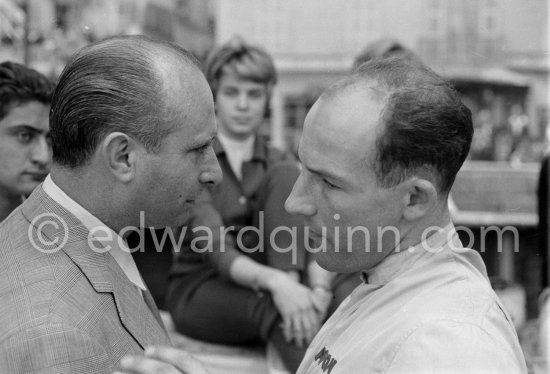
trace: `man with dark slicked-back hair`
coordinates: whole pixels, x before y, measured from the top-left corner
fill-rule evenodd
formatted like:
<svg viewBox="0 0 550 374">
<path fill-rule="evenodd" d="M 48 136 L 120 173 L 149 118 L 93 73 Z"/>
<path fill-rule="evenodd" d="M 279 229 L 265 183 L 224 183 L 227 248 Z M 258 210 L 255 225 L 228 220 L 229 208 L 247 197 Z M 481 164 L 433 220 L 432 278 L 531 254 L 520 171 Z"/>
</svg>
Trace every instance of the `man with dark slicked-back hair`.
<svg viewBox="0 0 550 374">
<path fill-rule="evenodd" d="M 201 367 L 186 354 L 165 346 L 170 342 L 150 293 L 144 284 L 124 240 L 126 234 L 132 226 L 166 227 L 183 225 L 189 207 L 205 187 L 219 183 L 221 174 L 211 143 L 216 134 L 213 100 L 209 87 L 194 58 L 180 47 L 141 36 L 119 36 L 95 43 L 82 49 L 73 56 L 62 73 L 52 99 L 50 117 L 53 163 L 50 175 L 14 213 L 0 225 L 0 306 L 0 373 L 110 373 L 120 369 L 132 372 L 171 372 L 202 373 Z"/>
<path fill-rule="evenodd" d="M 49 171 L 51 163 L 51 150 L 49 136 L 48 116 L 51 97 L 55 85 L 46 77 L 37 71 L 15 62 L 5 61 L 0 64 L 0 222 L 4 219 L 22 202 L 22 198 L 30 194 L 44 179 Z"/>
<path fill-rule="evenodd" d="M 302 171 L 285 205 L 288 212 L 305 216 L 306 226 L 317 234 L 316 242 L 325 246 L 314 254 L 319 265 L 327 270 L 342 273 L 361 272 L 363 281 L 341 305 L 313 339 L 297 372 L 301 374 L 327 373 L 334 374 L 363 373 L 526 373 L 525 362 L 513 324 L 488 281 L 486 269 L 479 253 L 462 245 L 449 213 L 447 199 L 456 175 L 468 154 L 473 132 L 471 114 L 461 101 L 459 94 L 442 79 L 419 62 L 405 58 L 393 57 L 364 63 L 348 77 L 330 87 L 314 104 L 306 118 L 299 148 Z"/>
</svg>

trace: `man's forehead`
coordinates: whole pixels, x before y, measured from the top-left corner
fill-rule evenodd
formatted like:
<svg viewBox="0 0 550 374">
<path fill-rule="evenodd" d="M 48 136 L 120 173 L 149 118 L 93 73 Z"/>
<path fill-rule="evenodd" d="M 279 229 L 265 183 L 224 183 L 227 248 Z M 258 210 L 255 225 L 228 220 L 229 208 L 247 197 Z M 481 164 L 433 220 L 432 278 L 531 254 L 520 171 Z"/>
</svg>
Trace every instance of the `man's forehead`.
<svg viewBox="0 0 550 374">
<path fill-rule="evenodd" d="M 175 97 L 179 97 L 194 98 L 199 90 L 209 88 L 203 75 L 197 67 L 176 61 L 172 58 L 158 60 L 156 63 L 157 70 L 161 78 L 163 89 L 169 97 Z"/>
<path fill-rule="evenodd" d="M 369 88 L 353 87 L 350 86 L 343 89 L 337 94 L 325 95 L 321 96 L 311 109 L 306 118 L 304 127 L 311 127 L 315 128 L 319 131 L 340 134 L 346 131 L 352 131 L 356 133 L 361 133 L 372 129 L 378 126 L 381 113 L 384 105 L 383 101 L 378 92 Z"/>
<path fill-rule="evenodd" d="M 364 90 L 351 89 L 340 92 L 340 94 L 322 97 L 314 104 L 307 116 L 304 125 L 304 130 L 300 145 L 302 152 L 308 154 L 303 156 L 309 159 L 327 156 L 344 158 L 350 161 L 359 160 L 363 161 L 374 147 L 379 121 L 380 113 L 383 107 L 383 103 L 369 92 Z"/>
<path fill-rule="evenodd" d="M 388 94 L 388 92 L 377 82 L 373 80 L 362 80 L 355 82 L 351 82 L 345 85 L 338 86 L 334 86 L 328 89 L 320 98 L 332 105 L 336 105 L 347 106 L 351 105 L 363 107 L 366 106 L 378 105 L 384 101 Z"/>
<path fill-rule="evenodd" d="M 49 132 L 49 104 L 48 104 L 33 100 L 27 102 L 19 103 L 10 108 L 4 117 L 0 121 L 3 127 L 15 127 L 23 125 L 34 129 L 38 131 Z"/>
<path fill-rule="evenodd" d="M 178 120 L 186 120 L 197 121 L 213 112 L 214 110 L 212 93 L 204 76 L 196 67 L 191 65 L 179 64 L 173 60 L 163 60 L 164 64 L 160 70 L 162 77 L 163 85 L 164 99 L 167 103 L 169 108 L 175 113 Z M 174 67 L 172 71 L 168 70 L 170 66 Z"/>
</svg>

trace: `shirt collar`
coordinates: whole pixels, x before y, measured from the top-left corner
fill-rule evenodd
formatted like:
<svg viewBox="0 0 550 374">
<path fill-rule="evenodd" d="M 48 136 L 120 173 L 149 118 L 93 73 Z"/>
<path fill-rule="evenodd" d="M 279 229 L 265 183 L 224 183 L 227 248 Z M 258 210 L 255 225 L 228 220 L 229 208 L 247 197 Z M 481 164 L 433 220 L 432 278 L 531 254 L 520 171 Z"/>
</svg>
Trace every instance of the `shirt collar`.
<svg viewBox="0 0 550 374">
<path fill-rule="evenodd" d="M 217 139 L 224 149 L 225 152 L 228 153 L 228 148 L 236 149 L 238 151 L 244 152 L 250 155 L 253 153 L 256 136 L 253 135 L 244 140 L 236 140 L 228 136 L 225 136 L 221 131 L 218 135 Z"/>
<path fill-rule="evenodd" d="M 145 292 L 146 287 L 137 268 L 130 251 L 124 239 L 70 197 L 52 180 L 49 174 L 43 183 L 43 191 L 77 218 L 100 242 L 111 247 L 109 251 L 117 263 L 131 282 Z M 107 241 L 106 236 L 107 232 L 112 240 Z M 94 235 L 95 232 L 100 235 Z"/>
<path fill-rule="evenodd" d="M 259 161 L 267 163 L 267 152 L 266 148 L 263 143 L 265 143 L 263 139 L 260 135 L 255 135 L 254 146 L 251 161 Z M 217 157 L 224 156 L 226 152 L 219 140 L 216 137 L 213 143 L 213 147 Z"/>
<path fill-rule="evenodd" d="M 431 232 L 427 230 L 425 232 L 429 235 L 414 247 L 404 248 L 389 255 L 374 268 L 367 272 L 363 272 L 361 276 L 363 282 L 375 285 L 384 285 L 401 274 L 403 272 L 410 268 L 413 263 L 427 254 L 434 254 L 440 252 L 444 246 L 448 246 L 451 241 L 452 245 L 457 248 L 461 247 L 458 241 L 458 236 L 452 223 L 450 221 L 445 227 L 432 227 Z"/>
</svg>

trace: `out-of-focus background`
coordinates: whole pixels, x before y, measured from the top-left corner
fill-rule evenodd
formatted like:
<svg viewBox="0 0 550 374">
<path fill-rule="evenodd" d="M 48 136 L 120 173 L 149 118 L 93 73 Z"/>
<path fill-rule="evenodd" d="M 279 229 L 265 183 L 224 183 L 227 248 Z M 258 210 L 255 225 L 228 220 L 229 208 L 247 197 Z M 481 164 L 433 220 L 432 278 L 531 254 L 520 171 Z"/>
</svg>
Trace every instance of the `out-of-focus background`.
<svg viewBox="0 0 550 374">
<path fill-rule="evenodd" d="M 274 56 L 280 78 L 271 101 L 271 116 L 263 129 L 275 146 L 295 150 L 307 111 L 325 87 L 350 71 L 355 56 L 368 45 L 381 39 L 393 39 L 412 51 L 425 63 L 454 84 L 473 113 L 475 133 L 469 159 L 458 176 L 452 192 L 454 224 L 467 228 L 472 234 L 460 233 L 465 242 L 481 252 L 495 288 L 509 304 L 520 332 L 526 340 L 536 329 L 528 321 L 535 321 L 540 311 L 540 293 L 548 284 L 549 203 L 548 174 L 540 173 L 542 160 L 550 148 L 549 33 L 549 0 L 14 0 L 0 0 L 0 60 L 13 60 L 23 62 L 52 77 L 57 77 L 70 55 L 84 44 L 115 34 L 140 33 L 176 42 L 203 60 L 213 46 L 239 35 L 249 42 L 261 46 Z M 487 233 L 487 227 L 496 227 L 499 231 Z"/>
<path fill-rule="evenodd" d="M 273 100 L 273 114 L 269 131 L 276 146 L 294 147 L 307 110 L 324 86 L 349 71 L 355 55 L 368 44 L 381 38 L 392 38 L 414 51 L 426 64 L 453 81 L 474 113 L 477 130 L 471 155 L 472 159 L 522 162 L 539 161 L 547 144 L 548 120 L 548 0 L 225 0 L 0 0 L 0 60 L 13 59 L 28 63 L 39 70 L 55 76 L 59 73 L 67 59 L 77 48 L 89 42 L 120 33 L 142 33 L 174 41 L 191 51 L 202 60 L 214 44 L 226 41 L 235 34 L 262 46 L 274 55 L 281 76 Z"/>
</svg>

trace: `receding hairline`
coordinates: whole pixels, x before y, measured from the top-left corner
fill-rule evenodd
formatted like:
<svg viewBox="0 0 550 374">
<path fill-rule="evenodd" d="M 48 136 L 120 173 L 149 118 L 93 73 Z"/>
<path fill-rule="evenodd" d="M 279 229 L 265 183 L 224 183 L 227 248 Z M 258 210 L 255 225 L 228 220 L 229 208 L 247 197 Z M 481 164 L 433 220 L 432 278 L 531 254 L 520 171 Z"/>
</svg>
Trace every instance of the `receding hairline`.
<svg viewBox="0 0 550 374">
<path fill-rule="evenodd" d="M 123 35 L 121 36 L 114 36 L 92 44 L 84 48 L 78 53 L 76 58 L 94 55 L 104 52 L 111 52 L 130 51 L 135 54 L 140 53 L 146 61 L 149 70 L 160 86 L 161 90 L 156 93 L 164 105 L 168 104 L 171 96 L 177 94 L 182 95 L 181 87 L 176 86 L 178 80 L 173 77 L 182 74 L 188 77 L 195 77 L 202 76 L 203 74 L 199 63 L 192 54 L 181 47 L 170 42 L 155 39 L 142 35 Z"/>
<path fill-rule="evenodd" d="M 327 102 L 338 99 L 344 96 L 356 94 L 363 94 L 367 98 L 379 103 L 384 102 L 393 90 L 383 86 L 381 82 L 374 77 L 359 77 L 355 73 L 338 81 L 329 86 L 322 94 L 319 99 Z"/>
<path fill-rule="evenodd" d="M 374 149 L 365 149 L 364 156 L 365 161 L 374 168 L 379 151 L 377 145 L 377 140 L 383 135 L 386 130 L 383 117 L 388 105 L 389 98 L 398 89 L 386 85 L 379 79 L 375 76 L 360 75 L 355 73 L 352 73 L 329 86 L 318 99 L 319 104 L 329 108 L 333 105 L 340 105 L 339 102 L 343 105 L 347 105 L 346 101 L 351 99 L 360 98 L 365 104 L 369 103 L 378 106 L 378 116 L 374 125 L 375 129 Z"/>
<path fill-rule="evenodd" d="M 123 50 L 133 50 L 133 52 L 141 52 L 150 63 L 149 67 L 159 78 L 168 78 L 165 73 L 170 71 L 175 67 L 180 67 L 184 70 L 196 71 L 201 72 L 201 68 L 199 63 L 191 54 L 180 47 L 169 42 L 154 39 L 141 35 L 131 35 L 129 36 L 117 36 L 108 38 L 84 48 L 78 57 L 99 53 L 104 51 Z M 170 81 L 168 79 L 162 82 Z"/>
</svg>

